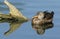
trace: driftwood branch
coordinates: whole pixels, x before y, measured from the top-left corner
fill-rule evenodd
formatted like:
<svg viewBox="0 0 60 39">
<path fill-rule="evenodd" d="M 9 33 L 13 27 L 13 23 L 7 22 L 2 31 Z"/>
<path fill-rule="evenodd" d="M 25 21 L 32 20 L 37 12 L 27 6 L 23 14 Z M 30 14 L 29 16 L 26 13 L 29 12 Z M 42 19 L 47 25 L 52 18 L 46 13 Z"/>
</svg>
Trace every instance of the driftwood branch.
<svg viewBox="0 0 60 39">
<path fill-rule="evenodd" d="M 19 19 L 21 18 L 17 19 L 13 17 L 9 14 L 0 14 L 0 23 L 7 22 L 27 22 L 29 20 L 24 20 L 22 17 L 20 21 Z"/>
<path fill-rule="evenodd" d="M 4 18 L 5 19 L 11 19 L 12 17 L 10 15 L 6 14 L 0 14 L 0 19 Z"/>
<path fill-rule="evenodd" d="M 0 14 L 0 23 L 6 22 L 10 22 L 15 21 L 11 19 L 13 19 L 12 16 L 11 16 L 7 14 Z"/>
<path fill-rule="evenodd" d="M 19 26 L 20 25 L 23 23 L 28 21 L 28 20 L 17 8 L 11 4 L 6 0 L 4 0 L 4 2 L 9 8 L 10 12 L 9 13 L 11 14 L 2 14 L 1 12 L 0 17 L 0 23 L 5 22 L 10 22 L 10 28 L 7 32 L 3 33 L 6 35 L 11 33 L 16 30 Z"/>
</svg>

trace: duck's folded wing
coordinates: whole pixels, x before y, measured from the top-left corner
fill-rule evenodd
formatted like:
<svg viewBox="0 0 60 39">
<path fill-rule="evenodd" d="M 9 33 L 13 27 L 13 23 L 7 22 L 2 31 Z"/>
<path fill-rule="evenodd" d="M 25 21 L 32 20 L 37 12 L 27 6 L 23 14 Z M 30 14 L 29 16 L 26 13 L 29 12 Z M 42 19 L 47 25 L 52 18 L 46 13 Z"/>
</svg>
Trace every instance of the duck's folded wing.
<svg viewBox="0 0 60 39">
<path fill-rule="evenodd" d="M 7 36 L 8 35 L 15 31 L 18 27 L 19 28 L 22 23 L 18 23 L 20 22 L 16 23 L 11 23 L 10 25 L 10 29 L 6 32 L 3 34 Z"/>
<path fill-rule="evenodd" d="M 23 16 L 21 12 L 14 6 L 6 0 L 4 2 L 9 8 L 11 16 L 18 19 L 18 18 L 27 19 L 25 16 Z"/>
</svg>

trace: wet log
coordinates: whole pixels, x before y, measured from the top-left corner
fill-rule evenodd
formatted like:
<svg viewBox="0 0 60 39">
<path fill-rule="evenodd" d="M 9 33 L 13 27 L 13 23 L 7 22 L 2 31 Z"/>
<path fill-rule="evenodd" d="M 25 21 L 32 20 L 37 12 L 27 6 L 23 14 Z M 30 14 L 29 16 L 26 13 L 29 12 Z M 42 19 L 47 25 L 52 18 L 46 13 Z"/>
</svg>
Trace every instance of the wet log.
<svg viewBox="0 0 60 39">
<path fill-rule="evenodd" d="M 13 17 L 7 14 L 0 14 L 0 19 L 4 18 L 7 19 L 11 19 Z"/>
</svg>

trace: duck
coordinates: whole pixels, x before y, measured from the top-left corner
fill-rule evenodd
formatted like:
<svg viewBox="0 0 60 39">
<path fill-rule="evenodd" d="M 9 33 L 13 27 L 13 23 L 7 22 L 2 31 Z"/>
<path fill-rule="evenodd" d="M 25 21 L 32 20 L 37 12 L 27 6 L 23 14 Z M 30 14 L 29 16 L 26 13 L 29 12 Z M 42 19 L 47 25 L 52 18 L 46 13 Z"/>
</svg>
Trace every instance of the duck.
<svg viewBox="0 0 60 39">
<path fill-rule="evenodd" d="M 32 17 L 32 25 L 37 24 L 37 25 L 41 25 L 45 23 L 48 23 L 53 21 L 54 12 L 52 10 L 51 12 L 45 11 L 41 12 L 43 11 L 39 11 L 39 13 L 38 11 L 36 15 Z"/>
</svg>

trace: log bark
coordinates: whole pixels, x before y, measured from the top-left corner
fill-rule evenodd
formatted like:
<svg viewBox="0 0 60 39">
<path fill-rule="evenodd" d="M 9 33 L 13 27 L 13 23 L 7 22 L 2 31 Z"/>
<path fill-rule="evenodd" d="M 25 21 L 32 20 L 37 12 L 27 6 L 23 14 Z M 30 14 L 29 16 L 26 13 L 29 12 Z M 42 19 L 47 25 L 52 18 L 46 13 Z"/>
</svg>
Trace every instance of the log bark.
<svg viewBox="0 0 60 39">
<path fill-rule="evenodd" d="M 10 19 L 13 19 L 10 15 L 6 14 L 0 14 L 0 23 L 7 22 L 11 22 L 14 21 Z"/>
<path fill-rule="evenodd" d="M 7 14 L 0 14 L 0 19 L 4 18 L 7 19 L 11 19 L 13 17 Z"/>
<path fill-rule="evenodd" d="M 26 22 L 29 21 L 22 18 L 17 19 L 13 17 L 9 14 L 0 14 L 0 23 L 5 22 Z"/>
</svg>

